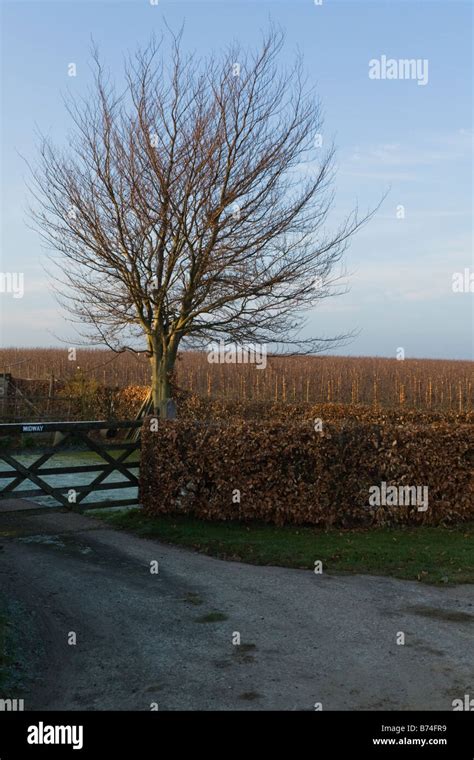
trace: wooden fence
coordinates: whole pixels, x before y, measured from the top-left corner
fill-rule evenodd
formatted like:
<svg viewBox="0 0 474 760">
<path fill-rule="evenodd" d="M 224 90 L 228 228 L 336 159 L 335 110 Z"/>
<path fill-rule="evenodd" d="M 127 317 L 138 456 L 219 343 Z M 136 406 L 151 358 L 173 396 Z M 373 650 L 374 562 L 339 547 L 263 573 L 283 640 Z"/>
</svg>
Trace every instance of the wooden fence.
<svg viewBox="0 0 474 760">
<path fill-rule="evenodd" d="M 126 421 L 39 422 L 0 424 L 0 467 L 4 463 L 9 468 L 0 470 L 0 511 L 2 499 L 33 499 L 37 497 L 48 497 L 56 502 L 53 506 L 65 507 L 72 510 L 82 511 L 87 509 L 130 505 L 139 503 L 138 494 L 120 499 L 113 499 L 106 495 L 106 499 L 83 502 L 90 493 L 113 491 L 120 489 L 138 489 L 138 476 L 131 471 L 139 469 L 139 459 L 129 460 L 132 454 L 140 451 L 140 441 L 132 434 L 143 425 L 141 420 Z M 55 465 L 50 460 L 59 454 L 65 453 L 82 458 L 95 454 L 90 463 L 74 465 L 70 463 Z M 31 448 L 21 447 L 21 436 L 38 436 L 38 445 Z M 74 483 L 74 475 L 89 473 L 96 476 L 89 482 Z M 59 484 L 47 483 L 46 476 L 60 476 L 64 479 L 71 477 L 71 482 Z M 105 482 L 111 475 L 115 477 L 114 481 Z M 121 474 L 121 481 L 115 478 Z"/>
</svg>

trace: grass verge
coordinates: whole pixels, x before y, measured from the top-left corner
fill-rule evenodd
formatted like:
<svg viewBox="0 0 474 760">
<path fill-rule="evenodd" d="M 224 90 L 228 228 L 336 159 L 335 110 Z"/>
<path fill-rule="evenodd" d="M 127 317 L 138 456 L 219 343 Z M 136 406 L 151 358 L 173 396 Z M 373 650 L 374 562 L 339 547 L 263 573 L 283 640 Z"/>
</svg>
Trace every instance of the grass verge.
<svg viewBox="0 0 474 760">
<path fill-rule="evenodd" d="M 138 509 L 116 511 L 96 510 L 93 515 L 116 529 L 125 530 L 144 538 L 154 539 L 196 550 L 223 559 L 262 565 L 272 565 L 295 568 L 314 568 L 315 561 L 322 560 L 324 571 L 382 575 L 437 584 L 474 583 L 474 522 L 455 527 L 439 527 L 357 530 L 322 530 L 309 527 L 279 527 L 257 524 L 248 525 L 228 522 L 207 522 L 187 517 L 147 517 Z"/>
</svg>

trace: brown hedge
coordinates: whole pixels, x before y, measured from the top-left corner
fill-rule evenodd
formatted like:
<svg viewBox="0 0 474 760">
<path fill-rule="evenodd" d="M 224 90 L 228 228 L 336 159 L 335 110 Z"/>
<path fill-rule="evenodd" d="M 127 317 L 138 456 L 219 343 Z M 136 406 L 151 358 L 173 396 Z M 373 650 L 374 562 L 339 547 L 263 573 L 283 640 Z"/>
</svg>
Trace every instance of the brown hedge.
<svg viewBox="0 0 474 760">
<path fill-rule="evenodd" d="M 446 524 L 474 519 L 473 486 L 474 426 L 439 423 L 428 425 L 362 423 L 354 419 L 323 424 L 323 433 L 315 432 L 313 422 L 296 420 L 251 422 L 244 420 L 206 423 L 188 420 L 160 421 L 156 432 L 152 432 L 149 418 L 144 425 L 142 436 L 141 475 L 141 499 L 147 514 L 186 514 L 209 520 L 256 520 L 280 525 L 285 523 L 348 527 L 357 525 Z M 384 481 L 390 485 L 429 486 L 429 506 L 426 512 L 419 512 L 415 506 L 368 508 L 369 488 Z M 240 503 L 236 502 L 236 488 L 240 493 Z"/>
</svg>

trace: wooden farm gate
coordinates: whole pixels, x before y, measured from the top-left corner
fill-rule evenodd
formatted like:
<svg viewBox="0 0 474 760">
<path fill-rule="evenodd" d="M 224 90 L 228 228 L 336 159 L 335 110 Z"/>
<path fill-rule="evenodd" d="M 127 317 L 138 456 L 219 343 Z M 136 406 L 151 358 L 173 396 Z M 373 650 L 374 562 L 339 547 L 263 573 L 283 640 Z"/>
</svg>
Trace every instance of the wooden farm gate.
<svg viewBox="0 0 474 760">
<path fill-rule="evenodd" d="M 125 421 L 37 422 L 0 424 L 0 510 L 4 499 L 31 499 L 49 497 L 49 503 L 45 508 L 57 507 L 80 511 L 88 509 L 122 506 L 138 504 L 138 475 L 140 443 L 138 434 L 143 420 Z M 120 499 L 110 498 L 110 492 L 121 489 L 133 489 L 133 494 Z M 50 460 L 59 454 L 59 458 L 90 460 L 81 464 L 75 464 L 68 461 L 55 465 Z M 28 436 L 32 448 L 18 447 L 14 442 L 21 436 Z M 84 501 L 88 495 L 95 492 L 104 492 L 103 500 Z M 76 482 L 78 474 L 87 476 L 88 472 L 94 477 L 88 482 Z M 47 482 L 45 476 L 55 476 L 56 483 Z M 42 441 L 49 438 L 44 445 L 35 441 L 35 437 Z M 106 481 L 111 475 L 113 480 Z"/>
</svg>

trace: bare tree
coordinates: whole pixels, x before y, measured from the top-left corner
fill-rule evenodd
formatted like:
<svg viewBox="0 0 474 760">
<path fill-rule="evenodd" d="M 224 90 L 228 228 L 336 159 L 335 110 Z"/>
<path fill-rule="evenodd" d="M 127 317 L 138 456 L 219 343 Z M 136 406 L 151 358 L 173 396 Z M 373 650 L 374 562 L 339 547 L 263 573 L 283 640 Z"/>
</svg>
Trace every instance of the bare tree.
<svg viewBox="0 0 474 760">
<path fill-rule="evenodd" d="M 221 54 L 202 60 L 182 53 L 181 34 L 169 34 L 169 54 L 164 56 L 164 41 L 152 41 L 124 63 L 124 88 L 119 92 L 93 49 L 94 86 L 87 98 L 69 100 L 66 104 L 73 123 L 73 135 L 62 152 L 42 137 L 39 162 L 33 170 L 35 203 L 32 214 L 43 238 L 58 256 L 60 300 L 79 323 L 93 328 L 88 340 L 104 343 L 115 351 L 146 351 L 151 363 L 151 386 L 154 412 L 163 414 L 171 393 L 170 381 L 179 345 L 198 345 L 217 339 L 283 346 L 285 350 L 315 352 L 325 342 L 321 339 L 299 340 L 305 312 L 332 292 L 328 280 L 354 232 L 364 222 L 354 210 L 331 235 L 324 231 L 334 198 L 333 148 L 323 153 L 314 143 L 322 129 L 321 107 L 305 80 L 300 57 L 290 70 L 282 70 L 277 61 L 283 42 L 281 33 L 271 28 L 257 51 L 248 51 L 235 44 Z"/>
</svg>

